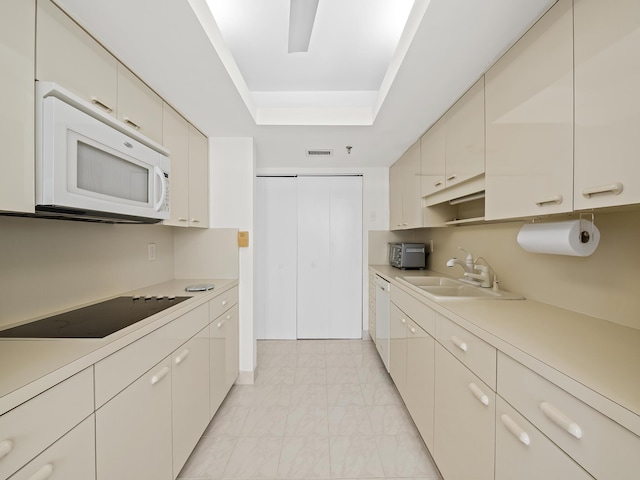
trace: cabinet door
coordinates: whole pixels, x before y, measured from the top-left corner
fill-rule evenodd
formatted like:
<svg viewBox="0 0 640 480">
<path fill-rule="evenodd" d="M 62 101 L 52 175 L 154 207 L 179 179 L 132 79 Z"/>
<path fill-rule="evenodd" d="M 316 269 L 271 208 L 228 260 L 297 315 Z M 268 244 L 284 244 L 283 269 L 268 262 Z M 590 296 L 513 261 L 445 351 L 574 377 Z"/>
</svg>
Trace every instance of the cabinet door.
<svg viewBox="0 0 640 480">
<path fill-rule="evenodd" d="M 574 206 L 576 210 L 592 208 L 640 203 L 640 134 L 640 98 L 637 90 L 640 83 L 640 25 L 640 3 L 633 0 L 615 0 L 604 2 L 596 0 L 575 0 L 574 9 L 575 49 L 575 175 Z"/>
<path fill-rule="evenodd" d="M 417 142 L 411 146 L 404 156 L 403 167 L 403 199 L 402 203 L 403 207 L 403 223 L 406 228 L 418 228 L 422 226 L 421 205 L 421 158 L 420 141 Z"/>
<path fill-rule="evenodd" d="M 209 228 L 209 192 L 208 139 L 191 125 L 189 125 L 189 226 L 204 228 Z"/>
<path fill-rule="evenodd" d="M 95 437 L 94 416 L 91 415 L 54 443 L 48 448 L 9 478 L 9 480 L 34 480 L 38 479 L 57 480 L 95 480 Z"/>
<path fill-rule="evenodd" d="M 189 131 L 188 122 L 166 103 L 163 103 L 163 144 L 170 152 L 171 169 L 170 174 L 170 206 L 171 218 L 162 222 L 167 225 L 189 227 Z"/>
<path fill-rule="evenodd" d="M 403 186 L 402 163 L 400 158 L 389 169 L 389 223 L 389 230 L 399 230 L 404 228 L 403 223 L 403 210 L 402 206 L 403 200 Z"/>
<path fill-rule="evenodd" d="M 225 396 L 238 378 L 239 371 L 239 312 L 237 304 L 223 315 L 226 323 L 225 342 Z"/>
<path fill-rule="evenodd" d="M 130 127 L 160 144 L 163 140 L 163 104 L 162 99 L 128 69 L 121 64 L 118 64 L 117 89 L 117 118 Z"/>
<path fill-rule="evenodd" d="M 438 121 L 425 133 L 421 139 L 421 195 L 426 196 L 445 188 L 445 130 L 443 121 Z"/>
<path fill-rule="evenodd" d="M 485 170 L 484 94 L 484 76 L 472 86 L 445 115 L 445 139 L 446 157 L 445 178 L 446 186 L 449 187 L 482 174 Z"/>
<path fill-rule="evenodd" d="M 501 398 L 496 396 L 496 462 L 495 480 L 541 480 L 592 480 L 591 476 L 521 415 Z"/>
<path fill-rule="evenodd" d="M 436 345 L 435 356 L 435 405 L 434 458 L 444 478 L 448 480 L 494 480 L 495 424 L 495 393 L 476 376 L 440 345 Z"/>
<path fill-rule="evenodd" d="M 407 340 L 406 327 L 408 318 L 395 304 L 391 303 L 390 310 L 390 323 L 389 327 L 390 331 L 389 352 L 389 371 L 395 385 L 402 397 L 406 400 L 407 353 Z"/>
<path fill-rule="evenodd" d="M 167 357 L 107 403 L 96 412 L 96 468 L 98 480 L 106 480 L 130 478 L 140 479 L 173 480 L 172 463 L 171 387 L 171 357 Z"/>
<path fill-rule="evenodd" d="M 209 415 L 211 419 L 215 414 L 225 397 L 227 392 L 226 388 L 225 373 L 226 368 L 225 365 L 227 355 L 226 352 L 226 342 L 227 322 L 224 321 L 225 313 L 212 322 L 209 327 L 209 356 L 210 360 L 209 381 L 210 395 L 209 393 L 210 404 Z"/>
<path fill-rule="evenodd" d="M 68 89 L 112 115 L 116 116 L 117 92 L 117 73 L 118 63 L 116 59 L 49 0 L 38 0 L 37 5 L 36 59 L 36 80 L 53 81 Z"/>
<path fill-rule="evenodd" d="M 410 319 L 407 325 L 407 335 L 406 348 L 407 352 L 406 369 L 406 394 L 405 403 L 427 447 L 433 452 L 434 410 L 435 399 L 434 395 L 435 379 L 435 340 L 426 332 Z"/>
<path fill-rule="evenodd" d="M 568 212 L 572 211 L 573 199 L 573 25 L 571 0 L 560 0 L 486 73 L 486 192 L 485 217 L 489 220 Z"/>
<path fill-rule="evenodd" d="M 33 81 L 34 77 L 35 7 L 35 0 L 5 0 L 0 7 L 0 65 L 2 65 L 2 88 L 0 92 L 0 102 L 3 106 L 0 110 L 0 143 L 2 147 L 0 166 L 2 173 L 0 177 L 0 211 L 34 212 L 35 203 L 34 174 L 34 113 L 35 109 Z"/>
<path fill-rule="evenodd" d="M 206 327 L 175 351 L 171 358 L 172 364 L 172 407 L 173 447 L 173 474 L 175 479 L 206 428 L 209 422 L 209 329 Z"/>
</svg>

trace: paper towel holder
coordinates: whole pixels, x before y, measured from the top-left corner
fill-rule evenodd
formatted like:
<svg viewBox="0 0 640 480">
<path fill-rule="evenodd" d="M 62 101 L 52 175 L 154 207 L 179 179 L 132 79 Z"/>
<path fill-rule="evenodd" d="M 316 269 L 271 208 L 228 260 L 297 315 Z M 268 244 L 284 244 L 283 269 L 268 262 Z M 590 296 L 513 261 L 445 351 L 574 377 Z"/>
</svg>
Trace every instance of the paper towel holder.
<svg viewBox="0 0 640 480">
<path fill-rule="evenodd" d="M 590 231 L 582 230 L 581 228 L 580 235 L 580 242 L 584 244 L 589 243 L 594 234 L 593 231 L 594 227 L 594 223 L 595 217 L 593 211 L 589 214 L 591 215 L 590 226 Z M 589 215 L 586 213 L 581 212 L 579 215 L 580 225 L 582 225 L 583 215 Z"/>
</svg>

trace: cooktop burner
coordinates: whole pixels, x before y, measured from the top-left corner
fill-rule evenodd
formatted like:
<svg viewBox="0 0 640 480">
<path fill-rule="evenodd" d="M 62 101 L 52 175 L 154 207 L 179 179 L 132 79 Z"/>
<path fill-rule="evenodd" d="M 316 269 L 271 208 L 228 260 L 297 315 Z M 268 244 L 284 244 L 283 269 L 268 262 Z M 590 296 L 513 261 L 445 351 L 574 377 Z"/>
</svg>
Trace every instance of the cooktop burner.
<svg viewBox="0 0 640 480">
<path fill-rule="evenodd" d="M 103 338 L 137 322 L 173 306 L 191 297 L 187 296 L 173 297 L 139 297 L 123 296 L 78 309 L 0 331 L 0 337 L 11 338 Z"/>
</svg>

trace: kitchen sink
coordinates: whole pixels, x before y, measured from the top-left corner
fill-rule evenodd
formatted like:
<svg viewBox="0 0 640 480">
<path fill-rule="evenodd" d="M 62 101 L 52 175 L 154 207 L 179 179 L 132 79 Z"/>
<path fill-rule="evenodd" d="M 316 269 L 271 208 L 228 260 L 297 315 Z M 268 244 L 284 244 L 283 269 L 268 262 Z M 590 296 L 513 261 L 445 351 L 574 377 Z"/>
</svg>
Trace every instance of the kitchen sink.
<svg viewBox="0 0 640 480">
<path fill-rule="evenodd" d="M 505 291 L 495 291 L 490 288 L 484 288 L 468 284 L 461 281 L 444 277 L 428 276 L 396 276 L 396 279 L 429 298 L 436 301 L 451 300 L 487 299 L 504 300 L 521 300 L 525 297 Z"/>
</svg>

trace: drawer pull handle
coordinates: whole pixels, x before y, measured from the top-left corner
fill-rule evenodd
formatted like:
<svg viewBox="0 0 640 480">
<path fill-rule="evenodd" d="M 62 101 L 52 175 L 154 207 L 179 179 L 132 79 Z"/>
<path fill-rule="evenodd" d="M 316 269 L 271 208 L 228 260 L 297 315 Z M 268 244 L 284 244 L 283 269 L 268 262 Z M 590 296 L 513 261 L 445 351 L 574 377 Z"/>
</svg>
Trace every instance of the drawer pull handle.
<svg viewBox="0 0 640 480">
<path fill-rule="evenodd" d="M 546 199 L 537 201 L 535 202 L 538 207 L 542 207 L 543 205 L 552 204 L 560 204 L 564 201 L 562 195 L 555 195 Z"/>
<path fill-rule="evenodd" d="M 184 361 L 189 355 L 190 354 L 190 350 L 188 349 L 184 349 L 175 359 L 175 364 L 178 365 Z"/>
<path fill-rule="evenodd" d="M 542 402 L 539 407 L 547 417 L 559 426 L 579 440 L 582 436 L 582 431 L 579 425 L 570 418 L 555 406 L 547 402 Z"/>
<path fill-rule="evenodd" d="M 0 459 L 4 458 L 6 455 L 10 453 L 13 447 L 13 443 L 12 441 L 7 439 L 1 442 L 0 443 Z"/>
<path fill-rule="evenodd" d="M 124 117 L 124 123 L 130 126 L 136 130 L 140 130 L 141 127 L 136 123 L 127 117 Z"/>
<path fill-rule="evenodd" d="M 165 366 L 161 370 L 151 377 L 151 384 L 154 385 L 158 383 L 161 380 L 168 374 L 170 370 L 169 367 Z"/>
<path fill-rule="evenodd" d="M 476 385 L 474 383 L 470 383 L 468 386 L 472 393 L 483 405 L 488 406 L 489 404 L 489 399 L 487 395 L 483 393 L 481 389 Z"/>
<path fill-rule="evenodd" d="M 226 299 L 222 301 L 221 304 L 223 306 L 225 306 L 228 302 Z"/>
<path fill-rule="evenodd" d="M 446 178 L 447 181 L 450 181 L 455 179 L 456 177 L 457 179 L 457 174 L 454 174 Z"/>
<path fill-rule="evenodd" d="M 413 334 L 417 333 L 416 332 L 416 328 L 412 326 L 410 326 L 408 327 L 410 332 Z"/>
<path fill-rule="evenodd" d="M 47 463 L 49 464 L 46 464 L 42 467 L 35 473 L 31 476 L 30 476 L 28 480 L 44 480 L 50 477 L 54 470 L 53 466 L 51 463 Z"/>
<path fill-rule="evenodd" d="M 200 223 L 200 220 L 196 218 L 192 218 L 191 221 L 193 223 Z"/>
<path fill-rule="evenodd" d="M 587 188 L 583 190 L 582 195 L 589 199 L 593 195 L 607 193 L 611 193 L 615 195 L 620 194 L 623 190 L 623 184 L 619 182 L 616 182 L 611 184 L 598 186 Z"/>
<path fill-rule="evenodd" d="M 179 216 L 178 221 L 182 222 L 186 222 L 188 221 L 187 218 L 181 217 L 180 218 Z"/>
<path fill-rule="evenodd" d="M 217 328 L 221 328 L 225 323 L 226 320 L 223 320 L 217 323 Z"/>
<path fill-rule="evenodd" d="M 522 443 L 527 446 L 531 445 L 530 444 L 530 438 L 528 434 L 521 428 L 506 414 L 501 414 L 501 420 L 504 426 Z"/>
<path fill-rule="evenodd" d="M 107 112 L 107 113 L 111 113 L 113 110 L 112 108 L 100 100 L 96 97 L 91 97 L 91 103 L 101 108 Z"/>
<path fill-rule="evenodd" d="M 434 186 L 437 187 L 441 186 L 443 182 L 442 181 L 438 181 L 434 183 Z"/>
<path fill-rule="evenodd" d="M 401 322 L 402 324 L 406 324 L 406 320 L 405 318 L 401 318 Z"/>
<path fill-rule="evenodd" d="M 456 336 L 451 336 L 451 340 L 456 347 L 457 347 L 464 352 L 467 352 L 468 348 L 467 343 L 462 340 Z"/>
</svg>

